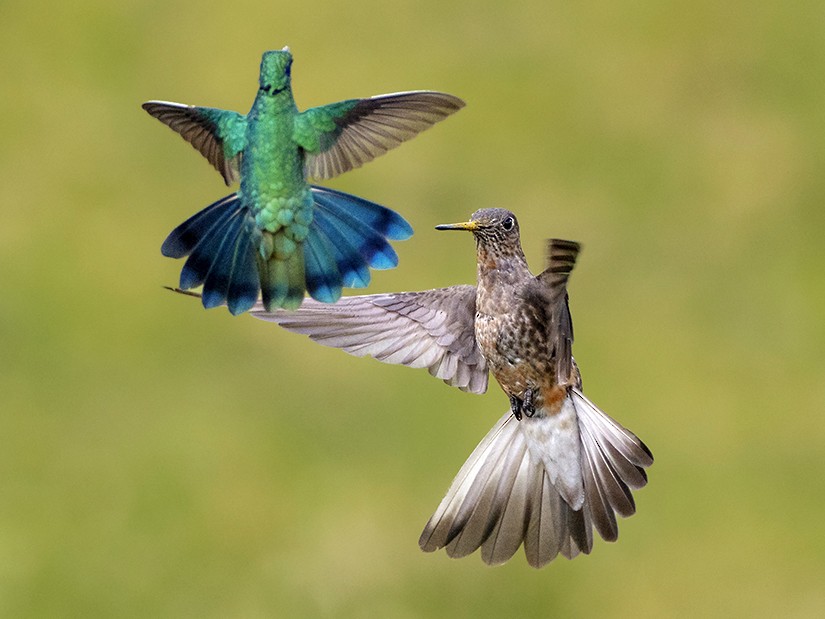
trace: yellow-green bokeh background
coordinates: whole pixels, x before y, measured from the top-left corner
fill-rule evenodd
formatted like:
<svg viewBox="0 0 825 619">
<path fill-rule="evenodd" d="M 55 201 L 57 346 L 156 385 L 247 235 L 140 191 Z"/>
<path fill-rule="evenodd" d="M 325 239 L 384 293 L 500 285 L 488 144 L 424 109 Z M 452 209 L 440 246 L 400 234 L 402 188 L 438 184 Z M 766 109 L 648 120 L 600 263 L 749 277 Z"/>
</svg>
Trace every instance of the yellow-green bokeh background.
<svg viewBox="0 0 825 619">
<path fill-rule="evenodd" d="M 513 617 L 822 616 L 825 612 L 825 285 L 825 10 L 820 2 L 447 2 L 440 0 L 207 3 L 188 1 L 41 3 L 0 0 L 0 165 L 3 195 L 0 239 L 0 617 Z M 634 517 L 622 522 L 619 544 L 597 543 L 592 555 L 531 571 L 520 552 L 506 567 L 486 568 L 477 556 L 459 561 L 419 552 L 417 536 L 463 460 L 508 404 L 496 387 L 483 398 L 450 389 L 426 373 L 347 356 L 248 317 L 233 317 L 161 290 L 176 281 L 181 263 L 162 258 L 158 246 L 174 225 L 226 192 L 219 177 L 195 151 L 138 107 L 152 97 L 247 111 L 255 91 L 259 54 L 289 44 L 295 54 L 294 87 L 299 107 L 405 89 L 436 88 L 465 97 L 467 109 L 398 150 L 329 184 L 397 208 L 418 230 L 412 240 L 398 244 L 400 268 L 375 274 L 371 291 L 409 290 L 473 281 L 472 239 L 433 231 L 434 224 L 462 220 L 480 206 L 507 206 L 519 214 L 528 258 L 540 269 L 544 237 L 579 239 L 586 247 L 571 283 L 577 354 L 590 398 L 645 439 L 657 457 Z"/>
</svg>

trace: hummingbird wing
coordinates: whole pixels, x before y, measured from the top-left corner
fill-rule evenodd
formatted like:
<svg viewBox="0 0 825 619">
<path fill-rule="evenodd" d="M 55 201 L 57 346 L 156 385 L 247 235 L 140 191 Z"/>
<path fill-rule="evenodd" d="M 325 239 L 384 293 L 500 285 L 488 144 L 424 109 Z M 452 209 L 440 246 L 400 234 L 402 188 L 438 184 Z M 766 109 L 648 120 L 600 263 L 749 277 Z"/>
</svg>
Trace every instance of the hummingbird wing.
<svg viewBox="0 0 825 619">
<path fill-rule="evenodd" d="M 245 145 L 246 117 L 236 112 L 213 108 L 199 107 L 165 101 L 148 101 L 141 106 L 144 110 L 177 132 L 206 158 L 222 175 L 227 185 L 239 179 L 240 156 Z"/>
<path fill-rule="evenodd" d="M 297 116 L 294 135 L 296 142 L 306 151 L 305 170 L 307 178 L 328 179 L 360 166 L 387 152 L 464 107 L 465 103 L 455 96 L 435 91 L 412 91 L 381 95 L 365 99 L 354 99 L 309 109 Z"/>
<path fill-rule="evenodd" d="M 572 354 L 573 332 L 572 321 L 568 305 L 567 282 L 572 271 L 581 246 L 576 242 L 558 239 L 547 240 L 547 268 L 535 278 L 541 287 L 541 294 L 545 301 L 550 322 L 549 335 L 551 354 L 556 363 L 556 384 L 567 384 L 573 372 L 573 358 Z"/>
<path fill-rule="evenodd" d="M 426 291 L 343 297 L 333 304 L 306 299 L 296 311 L 278 310 L 267 312 L 259 302 L 249 313 L 257 318 L 277 323 L 288 330 L 306 335 L 320 344 L 341 349 L 355 356 L 371 356 L 383 362 L 428 369 L 431 374 L 451 385 L 472 393 L 485 393 L 489 376 L 486 361 L 476 343 L 474 329 L 476 287 L 465 285 Z"/>
</svg>

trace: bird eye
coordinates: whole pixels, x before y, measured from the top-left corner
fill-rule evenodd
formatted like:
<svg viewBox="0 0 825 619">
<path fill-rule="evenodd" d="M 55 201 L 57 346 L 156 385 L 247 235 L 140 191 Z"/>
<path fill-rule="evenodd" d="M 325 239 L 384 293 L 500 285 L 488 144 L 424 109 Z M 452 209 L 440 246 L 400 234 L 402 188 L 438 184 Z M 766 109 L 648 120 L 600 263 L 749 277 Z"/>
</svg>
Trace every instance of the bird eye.
<svg viewBox="0 0 825 619">
<path fill-rule="evenodd" d="M 514 220 L 512 217 L 508 217 L 502 221 L 502 226 L 504 230 L 509 231 L 513 228 L 514 224 Z"/>
</svg>

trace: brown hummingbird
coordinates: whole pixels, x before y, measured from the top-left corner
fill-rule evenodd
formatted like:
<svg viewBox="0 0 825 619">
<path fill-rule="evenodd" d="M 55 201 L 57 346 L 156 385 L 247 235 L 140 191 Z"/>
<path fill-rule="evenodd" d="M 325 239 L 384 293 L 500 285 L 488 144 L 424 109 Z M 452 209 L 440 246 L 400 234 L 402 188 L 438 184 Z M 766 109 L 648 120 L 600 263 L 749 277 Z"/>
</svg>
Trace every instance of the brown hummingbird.
<svg viewBox="0 0 825 619">
<path fill-rule="evenodd" d="M 481 547 L 482 560 L 491 565 L 506 562 L 523 543 L 528 563 L 541 568 L 560 553 L 567 558 L 592 551 L 594 528 L 607 542 L 618 539 L 616 514 L 626 517 L 636 512 L 632 491 L 647 484 L 646 469 L 654 460 L 644 443 L 591 403 L 583 394 L 580 372 L 572 356 L 573 331 L 566 285 L 581 246 L 572 241 L 549 240 L 546 269 L 535 277 L 529 270 L 519 239 L 519 225 L 513 213 L 503 209 L 483 209 L 474 213 L 469 222 L 436 226 L 440 230 L 472 231 L 477 247 L 477 286 L 463 285 L 425 291 L 345 297 L 330 305 L 307 299 L 297 311 L 267 311 L 259 302 L 249 313 L 357 356 L 371 356 L 383 362 L 428 368 L 431 374 L 467 392 L 484 393 L 490 371 L 510 400 L 510 408 L 471 454 L 421 534 L 419 545 L 425 552 L 445 548 L 450 557 L 465 557 Z"/>
</svg>

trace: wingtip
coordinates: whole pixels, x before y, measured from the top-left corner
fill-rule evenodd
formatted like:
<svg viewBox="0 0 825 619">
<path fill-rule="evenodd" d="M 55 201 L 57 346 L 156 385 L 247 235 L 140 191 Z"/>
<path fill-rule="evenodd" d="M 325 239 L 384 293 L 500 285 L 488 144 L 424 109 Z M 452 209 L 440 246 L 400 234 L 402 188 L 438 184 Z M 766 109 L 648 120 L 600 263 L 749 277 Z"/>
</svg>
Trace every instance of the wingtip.
<svg viewBox="0 0 825 619">
<path fill-rule="evenodd" d="M 461 98 L 453 95 L 447 95 L 453 102 L 456 108 L 456 111 L 466 107 L 467 103 Z"/>
<path fill-rule="evenodd" d="M 158 100 L 149 100 L 141 104 L 141 108 L 151 115 L 156 117 L 156 113 L 160 108 L 177 107 L 185 107 L 184 104 L 170 102 Z"/>
</svg>

